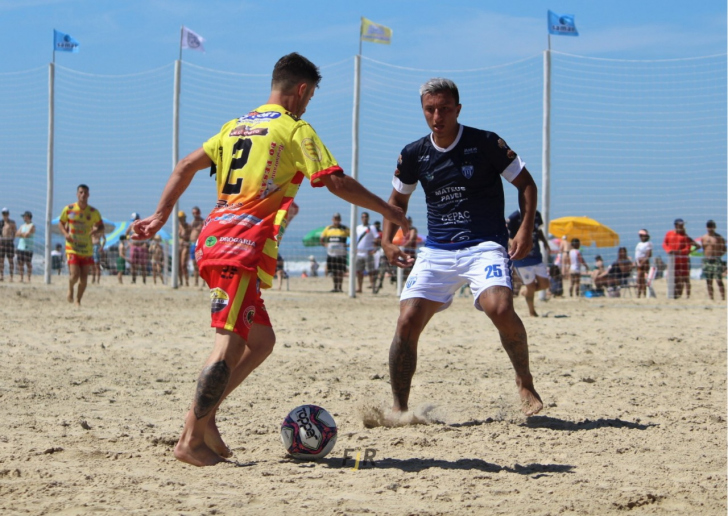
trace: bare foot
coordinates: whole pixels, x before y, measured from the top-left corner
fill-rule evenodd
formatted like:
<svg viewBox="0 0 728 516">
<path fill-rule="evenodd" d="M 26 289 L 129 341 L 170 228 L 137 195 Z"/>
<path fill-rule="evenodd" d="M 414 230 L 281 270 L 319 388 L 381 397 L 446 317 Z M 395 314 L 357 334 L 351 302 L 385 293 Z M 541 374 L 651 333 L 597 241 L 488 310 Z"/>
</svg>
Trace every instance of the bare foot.
<svg viewBox="0 0 728 516">
<path fill-rule="evenodd" d="M 539 317 L 536 311 L 534 310 L 533 310 L 529 312 L 531 317 Z"/>
<path fill-rule="evenodd" d="M 531 416 L 536 414 L 542 410 L 543 406 L 541 398 L 532 386 L 530 387 L 519 387 L 519 393 L 521 400 L 521 408 L 526 416 Z"/>
<path fill-rule="evenodd" d="M 73 293 L 72 291 L 67 294 L 67 300 L 69 303 L 73 303 Z"/>
<path fill-rule="evenodd" d="M 233 454 L 229 447 L 224 442 L 221 436 L 214 420 L 211 418 L 208 424 L 205 434 L 205 444 L 223 458 L 230 458 Z"/>
<path fill-rule="evenodd" d="M 174 457 L 183 462 L 196 466 L 211 466 L 223 462 L 230 462 L 219 455 L 203 442 L 196 444 L 185 442 L 180 440 L 175 447 L 174 452 Z"/>
</svg>

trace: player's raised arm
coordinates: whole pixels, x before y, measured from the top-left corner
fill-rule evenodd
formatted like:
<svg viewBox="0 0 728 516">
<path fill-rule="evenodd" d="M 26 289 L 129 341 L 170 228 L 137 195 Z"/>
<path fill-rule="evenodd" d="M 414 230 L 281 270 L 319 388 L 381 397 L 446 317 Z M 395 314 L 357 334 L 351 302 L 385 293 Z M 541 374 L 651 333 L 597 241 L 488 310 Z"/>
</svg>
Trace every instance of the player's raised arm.
<svg viewBox="0 0 728 516">
<path fill-rule="evenodd" d="M 527 256 L 534 244 L 532 236 L 533 232 L 537 201 L 537 188 L 531 175 L 526 168 L 523 168 L 519 174 L 513 179 L 512 183 L 518 190 L 519 205 L 522 216 L 521 226 L 512 241 L 510 246 L 509 253 L 511 260 L 519 260 Z"/>
<path fill-rule="evenodd" d="M 351 177 L 346 175 L 342 172 L 321 176 L 321 180 L 330 192 L 346 201 L 364 208 L 380 213 L 385 219 L 385 225 L 391 221 L 407 230 L 409 229 L 404 210 L 396 205 L 389 204 L 382 199 L 372 193 Z"/>
<path fill-rule="evenodd" d="M 382 233 L 381 246 L 386 256 L 389 263 L 401 268 L 411 267 L 414 263 L 414 259 L 402 251 L 399 246 L 393 244 L 393 238 L 400 226 L 388 220 L 384 220 Z M 398 207 L 406 214 L 411 194 L 403 194 L 393 189 L 389 199 L 389 204 Z M 407 226 L 402 228 L 403 233 L 409 229 Z"/>
<path fill-rule="evenodd" d="M 135 234 L 132 238 L 138 240 L 146 240 L 150 238 L 164 226 L 177 201 L 188 187 L 196 173 L 200 170 L 211 166 L 212 162 L 203 149 L 199 148 L 180 160 L 174 169 L 166 185 L 154 214 L 142 220 L 136 221 L 132 227 Z"/>
</svg>

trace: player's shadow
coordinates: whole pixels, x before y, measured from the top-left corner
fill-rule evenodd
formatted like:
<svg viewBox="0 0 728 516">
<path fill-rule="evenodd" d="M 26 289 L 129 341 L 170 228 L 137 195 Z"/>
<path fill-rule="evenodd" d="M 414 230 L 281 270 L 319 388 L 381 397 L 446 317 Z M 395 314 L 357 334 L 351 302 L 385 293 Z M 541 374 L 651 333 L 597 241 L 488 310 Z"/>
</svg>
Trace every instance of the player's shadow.
<svg viewBox="0 0 728 516">
<path fill-rule="evenodd" d="M 641 424 L 643 423 L 625 421 L 620 419 L 602 418 L 594 420 L 585 419 L 585 420 L 576 422 L 545 416 L 531 416 L 520 426 L 525 426 L 529 428 L 548 428 L 553 430 L 568 431 L 575 431 L 592 430 L 606 428 L 621 428 L 635 430 L 645 430 L 651 427 L 660 426 L 654 423 Z"/>
<path fill-rule="evenodd" d="M 438 459 L 420 459 L 416 458 L 404 459 L 383 458 L 368 462 L 359 464 L 359 470 L 374 469 L 397 469 L 407 472 L 419 472 L 433 468 L 446 470 L 479 471 L 496 474 L 502 471 L 523 475 L 547 475 L 551 473 L 573 473 L 574 466 L 566 464 L 540 464 L 516 465 L 512 467 L 489 463 L 481 459 L 470 458 L 453 461 Z M 339 469 L 353 469 L 354 461 L 350 457 L 346 462 L 341 458 L 332 457 L 319 460 L 329 467 Z"/>
</svg>

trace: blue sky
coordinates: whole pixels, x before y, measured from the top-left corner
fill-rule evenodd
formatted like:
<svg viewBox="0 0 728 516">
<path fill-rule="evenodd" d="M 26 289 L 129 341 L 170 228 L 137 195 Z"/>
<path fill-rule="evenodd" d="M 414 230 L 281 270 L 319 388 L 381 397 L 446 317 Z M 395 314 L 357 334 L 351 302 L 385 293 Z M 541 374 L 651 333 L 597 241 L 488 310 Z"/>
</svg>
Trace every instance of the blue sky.
<svg viewBox="0 0 728 516">
<path fill-rule="evenodd" d="M 57 53 L 57 63 L 83 72 L 105 74 L 123 74 L 158 68 L 178 58 L 179 28 L 184 24 L 206 38 L 206 54 L 185 50 L 184 59 L 201 66 L 238 72 L 268 73 L 278 56 L 296 50 L 322 65 L 338 62 L 357 53 L 360 15 L 394 29 L 392 45 L 364 44 L 364 55 L 396 65 L 442 70 L 465 69 L 507 62 L 539 54 L 547 45 L 546 10 L 575 15 L 580 37 L 552 37 L 553 49 L 586 56 L 626 59 L 661 59 L 726 53 L 726 1 L 713 0 L 690 2 L 674 0 L 653 1 L 613 0 L 606 2 L 515 0 L 507 2 L 452 0 L 445 2 L 406 0 L 333 1 L 155 0 L 113 2 L 106 0 L 0 0 L 1 39 L 6 50 L 0 63 L 0 72 L 14 72 L 44 65 L 51 60 L 53 28 L 69 34 L 81 43 L 80 54 Z"/>
</svg>

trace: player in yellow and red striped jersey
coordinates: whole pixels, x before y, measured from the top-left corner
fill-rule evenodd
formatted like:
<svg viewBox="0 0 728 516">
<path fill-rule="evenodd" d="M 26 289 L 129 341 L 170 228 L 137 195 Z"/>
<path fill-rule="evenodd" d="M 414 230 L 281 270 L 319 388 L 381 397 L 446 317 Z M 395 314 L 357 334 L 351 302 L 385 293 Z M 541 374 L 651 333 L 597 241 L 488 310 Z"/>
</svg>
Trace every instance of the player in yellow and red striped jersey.
<svg viewBox="0 0 728 516">
<path fill-rule="evenodd" d="M 174 453 L 179 460 L 198 466 L 215 465 L 232 454 L 221 438 L 215 423 L 215 413 L 222 400 L 244 380 L 273 350 L 275 336 L 260 293 L 260 288 L 270 288 L 275 270 L 279 242 L 284 233 L 296 193 L 306 178 L 314 188 L 324 186 L 340 198 L 379 213 L 396 224 L 407 225 L 403 210 L 388 204 L 344 173 L 311 126 L 301 119 L 321 79 L 318 68 L 303 56 L 293 53 L 281 58 L 274 67 L 269 101 L 246 115 L 226 123 L 218 133 L 178 163 L 173 171 L 154 214 L 134 224 L 137 238 L 148 239 L 165 224 L 175 204 L 199 170 L 210 167 L 216 175 L 218 202 L 208 217 L 198 239 L 195 252 L 201 275 L 210 286 L 212 326 L 216 328 L 215 345 L 199 377 L 196 394 Z"/>
<path fill-rule="evenodd" d="M 74 286 L 78 282 L 78 288 L 76 294 L 76 304 L 80 305 L 87 283 L 88 272 L 94 264 L 92 240 L 92 235 L 104 235 L 104 225 L 99 211 L 88 204 L 89 192 L 89 186 L 82 184 L 77 187 L 77 202 L 69 205 L 65 206 L 60 217 L 58 226 L 66 241 L 65 247 L 69 269 L 69 285 L 67 299 L 69 303 L 73 302 L 74 296 Z"/>
</svg>

